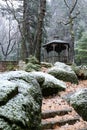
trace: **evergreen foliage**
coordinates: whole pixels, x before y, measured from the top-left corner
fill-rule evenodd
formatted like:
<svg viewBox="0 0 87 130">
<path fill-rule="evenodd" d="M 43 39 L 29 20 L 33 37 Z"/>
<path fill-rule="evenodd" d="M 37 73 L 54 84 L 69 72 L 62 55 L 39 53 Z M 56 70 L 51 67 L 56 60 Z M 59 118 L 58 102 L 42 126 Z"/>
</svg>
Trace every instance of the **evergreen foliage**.
<svg viewBox="0 0 87 130">
<path fill-rule="evenodd" d="M 87 32 L 84 32 L 83 31 L 82 36 L 78 42 L 77 42 L 76 55 L 76 63 L 79 64 L 87 64 Z"/>
<path fill-rule="evenodd" d="M 29 72 L 34 71 L 39 71 L 41 69 L 41 65 L 40 65 L 38 60 L 33 56 L 31 56 L 28 58 L 28 62 L 25 68 L 25 71 Z"/>
</svg>

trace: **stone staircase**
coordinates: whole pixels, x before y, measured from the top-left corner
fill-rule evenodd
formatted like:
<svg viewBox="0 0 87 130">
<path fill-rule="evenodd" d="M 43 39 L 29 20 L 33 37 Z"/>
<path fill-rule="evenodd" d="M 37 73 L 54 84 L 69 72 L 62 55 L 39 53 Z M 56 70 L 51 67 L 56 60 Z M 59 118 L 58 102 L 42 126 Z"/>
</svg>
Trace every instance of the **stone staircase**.
<svg viewBox="0 0 87 130">
<path fill-rule="evenodd" d="M 42 112 L 42 130 L 87 130 L 87 123 L 82 120 L 82 119 L 69 104 L 60 97 L 58 96 L 59 97 L 54 98 L 56 97 L 51 98 L 53 97 L 47 99 L 43 99 Z M 78 125 L 82 125 L 80 127 L 80 129 Z"/>
</svg>

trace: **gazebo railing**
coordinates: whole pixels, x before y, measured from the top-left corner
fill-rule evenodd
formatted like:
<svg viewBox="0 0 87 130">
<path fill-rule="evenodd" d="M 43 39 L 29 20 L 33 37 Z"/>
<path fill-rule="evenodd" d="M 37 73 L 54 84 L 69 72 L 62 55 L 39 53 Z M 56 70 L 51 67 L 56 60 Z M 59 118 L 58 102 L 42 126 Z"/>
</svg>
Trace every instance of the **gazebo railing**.
<svg viewBox="0 0 87 130">
<path fill-rule="evenodd" d="M 44 58 L 44 62 L 48 62 L 53 63 L 58 62 L 56 61 L 67 63 L 68 61 L 68 56 L 58 57 L 60 56 L 51 56 Z"/>
</svg>

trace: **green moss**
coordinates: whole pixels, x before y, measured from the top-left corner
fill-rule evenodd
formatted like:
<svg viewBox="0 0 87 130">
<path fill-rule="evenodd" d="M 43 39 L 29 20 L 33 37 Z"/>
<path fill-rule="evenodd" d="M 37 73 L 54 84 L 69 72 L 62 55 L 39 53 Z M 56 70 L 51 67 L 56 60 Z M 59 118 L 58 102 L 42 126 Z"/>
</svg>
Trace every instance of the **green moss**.
<svg viewBox="0 0 87 130">
<path fill-rule="evenodd" d="M 84 104 L 72 104 L 72 105 L 74 108 L 83 119 L 87 121 L 87 104 L 83 103 Z"/>
<path fill-rule="evenodd" d="M 25 71 L 29 72 L 36 71 L 40 71 L 41 67 L 40 63 L 39 62 L 34 56 L 30 56 L 28 59 L 28 62 L 25 67 Z"/>
<path fill-rule="evenodd" d="M 39 62 L 36 57 L 31 55 L 27 60 L 29 62 L 35 64 L 39 64 Z"/>
<path fill-rule="evenodd" d="M 41 67 L 40 66 L 39 64 L 28 63 L 25 68 L 25 71 L 30 72 L 36 70 L 34 71 L 39 71 Z"/>
<path fill-rule="evenodd" d="M 73 71 L 74 71 L 79 79 L 87 79 L 87 67 L 85 66 L 72 66 Z"/>
<path fill-rule="evenodd" d="M 52 64 L 47 62 L 41 62 L 41 67 L 45 67 L 48 68 L 52 67 Z"/>
<path fill-rule="evenodd" d="M 14 70 L 15 66 L 13 64 L 9 62 L 9 63 L 6 68 L 8 72 L 9 71 Z"/>
<path fill-rule="evenodd" d="M 0 130 L 12 130 L 9 124 L 9 122 L 8 124 L 5 120 L 0 118 Z"/>
<path fill-rule="evenodd" d="M 0 129 L 3 130 L 36 130 L 40 130 L 41 116 L 41 104 L 42 98 L 41 91 L 39 85 L 36 80 L 35 80 L 33 76 L 29 75 L 29 73 L 22 71 L 18 72 L 16 71 L 12 71 L 14 72 L 9 72 L 4 75 L 4 77 L 2 74 L 1 78 L 1 80 L 3 76 L 3 81 L 1 82 L 5 82 L 6 86 L 6 88 L 4 84 L 3 85 L 2 83 L 0 87 L 2 88 L 0 92 L 1 95 L 1 92 L 6 90 L 7 93 L 8 83 L 9 82 L 11 83 L 11 86 L 9 91 L 11 90 L 10 95 L 6 94 L 11 97 L 10 98 L 9 100 L 6 100 L 5 104 L 0 106 Z M 16 90 L 17 92 L 16 94 L 15 91 L 13 91 L 15 88 L 16 85 L 18 89 Z M 8 79 L 6 83 L 6 78 Z M 5 76 L 5 81 L 4 79 Z M 4 100 L 3 98 L 2 101 Z M 8 81 L 9 79 L 10 81 Z M 10 89 L 12 88 L 12 90 Z"/>
<path fill-rule="evenodd" d="M 60 71 L 58 71 L 58 73 L 55 71 L 50 71 L 52 72 L 48 72 L 57 78 L 58 79 L 69 82 L 74 83 L 76 83 L 77 85 L 78 81 L 78 80 L 76 76 L 74 75 L 76 74 L 72 74 L 71 72 L 71 74 L 66 72 Z"/>
</svg>

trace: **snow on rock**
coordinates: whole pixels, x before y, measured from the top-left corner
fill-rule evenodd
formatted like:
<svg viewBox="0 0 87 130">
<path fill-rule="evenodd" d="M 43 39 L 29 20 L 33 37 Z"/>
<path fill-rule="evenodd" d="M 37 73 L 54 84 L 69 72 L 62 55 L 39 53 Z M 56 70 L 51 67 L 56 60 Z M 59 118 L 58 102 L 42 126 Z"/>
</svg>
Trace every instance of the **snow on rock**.
<svg viewBox="0 0 87 130">
<path fill-rule="evenodd" d="M 1 74 L 0 75 L 0 129 L 5 130 L 19 130 L 36 129 L 40 129 L 41 117 L 41 110 L 42 96 L 40 87 L 38 83 L 34 77 L 30 74 L 24 71 L 11 71 L 13 72 L 8 72 Z"/>
<path fill-rule="evenodd" d="M 70 97 L 70 103 L 78 113 L 81 117 L 82 116 L 83 119 L 87 121 L 87 88 L 83 88 L 78 90 Z"/>
<path fill-rule="evenodd" d="M 72 68 L 68 65 L 67 65 L 64 63 L 60 62 L 56 62 L 54 65 L 54 66 L 58 66 L 57 67 L 66 71 L 72 71 Z"/>
<path fill-rule="evenodd" d="M 23 79 L 21 78 L 26 78 L 27 81 L 28 79 L 28 83 L 30 79 L 34 79 L 33 78 L 28 72 L 24 71 L 20 70 L 22 71 L 15 71 L 5 72 L 1 74 L 0 75 L 0 79 L 5 79 L 3 80 L 7 79 L 5 80 L 11 80 L 15 78 L 16 80 L 16 78 L 19 79 L 17 78 Z"/>
<path fill-rule="evenodd" d="M 48 69 L 48 73 L 52 75 L 58 79 L 69 82 L 74 83 L 78 83 L 78 79 L 75 73 L 70 66 L 65 64 L 65 63 L 56 62 L 52 68 Z"/>
<path fill-rule="evenodd" d="M 66 86 L 64 82 L 57 79 L 53 76 L 49 74 L 41 72 L 31 72 L 31 73 L 38 81 L 39 82 L 41 83 L 42 80 L 42 84 L 40 85 L 42 90 L 43 96 L 46 96 L 57 93 L 60 91 L 61 91 L 65 90 Z"/>
<path fill-rule="evenodd" d="M 0 83 L 0 105 L 4 105 L 9 99 L 13 97 L 17 94 L 18 94 L 18 88 L 16 84 L 12 83 L 9 81 L 5 80 L 1 80 Z"/>
</svg>

